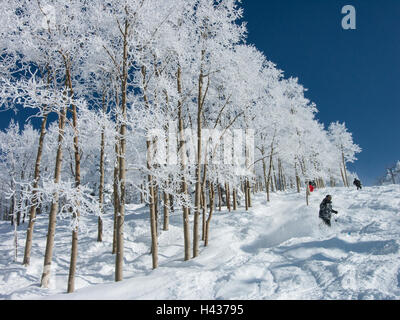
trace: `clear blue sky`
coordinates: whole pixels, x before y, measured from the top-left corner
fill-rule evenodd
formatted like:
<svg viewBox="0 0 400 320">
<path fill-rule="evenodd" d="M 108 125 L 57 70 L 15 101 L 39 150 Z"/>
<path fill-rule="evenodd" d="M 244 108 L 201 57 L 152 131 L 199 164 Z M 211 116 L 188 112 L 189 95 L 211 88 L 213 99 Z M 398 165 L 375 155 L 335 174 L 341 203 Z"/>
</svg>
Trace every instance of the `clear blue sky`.
<svg viewBox="0 0 400 320">
<path fill-rule="evenodd" d="M 243 0 L 244 18 L 247 24 L 249 34 L 248 41 L 253 44 L 281 69 L 285 71 L 285 75 L 298 77 L 300 82 L 308 89 L 307 97 L 316 103 L 319 111 L 318 118 L 327 125 L 333 121 L 345 122 L 348 128 L 353 134 L 354 141 L 362 147 L 363 151 L 358 157 L 358 161 L 349 166 L 350 170 L 356 171 L 365 185 L 372 185 L 378 176 L 383 174 L 386 167 L 400 158 L 400 0 L 265 0 L 261 1 Z M 357 30 L 343 30 L 341 24 L 342 19 L 341 8 L 346 5 L 352 5 L 356 8 Z"/>
</svg>

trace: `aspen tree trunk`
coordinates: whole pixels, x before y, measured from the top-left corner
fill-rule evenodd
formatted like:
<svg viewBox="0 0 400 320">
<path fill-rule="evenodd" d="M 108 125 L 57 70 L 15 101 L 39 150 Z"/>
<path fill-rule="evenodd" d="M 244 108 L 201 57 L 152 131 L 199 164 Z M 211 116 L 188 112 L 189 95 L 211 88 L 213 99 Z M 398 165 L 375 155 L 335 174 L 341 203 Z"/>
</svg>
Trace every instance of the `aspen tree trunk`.
<svg viewBox="0 0 400 320">
<path fill-rule="evenodd" d="M 300 193 L 300 178 L 298 174 L 297 163 L 296 161 L 295 164 L 295 177 L 296 181 L 297 193 Z"/>
<path fill-rule="evenodd" d="M 120 186 L 119 203 L 119 210 L 117 220 L 117 247 L 116 256 L 115 279 L 117 282 L 123 280 L 123 267 L 124 245 L 124 223 L 125 213 L 126 191 L 126 162 L 125 158 L 126 154 L 126 131 L 127 109 L 127 92 L 128 70 L 128 42 L 127 40 L 129 28 L 129 24 L 127 18 L 125 18 L 125 24 L 123 36 L 123 52 L 121 88 L 121 109 L 122 119 L 120 127 L 120 146 L 119 169 L 119 182 Z"/>
<path fill-rule="evenodd" d="M 277 190 L 278 192 L 278 187 L 277 180 L 276 176 L 275 167 L 272 161 L 272 167 L 273 179 L 276 192 Z"/>
<path fill-rule="evenodd" d="M 22 223 L 23 225 L 25 222 L 26 216 L 27 210 L 28 209 L 24 210 L 23 218 Z M 28 200 L 25 200 L 25 208 L 29 207 L 28 206 Z M 1 213 L 1 209 L 0 211 Z"/>
<path fill-rule="evenodd" d="M 210 212 L 207 220 L 206 223 L 205 241 L 204 245 L 207 246 L 208 246 L 209 236 L 209 231 L 210 223 L 212 218 L 214 207 L 214 202 L 215 196 L 213 183 L 210 182 L 210 188 L 209 192 L 210 202 Z"/>
<path fill-rule="evenodd" d="M 20 226 L 21 220 L 21 212 L 23 200 L 22 199 L 22 195 L 23 189 L 24 188 L 20 187 L 19 198 L 17 207 L 18 207 L 17 211 L 17 215 L 16 219 L 17 223 L 17 226 Z M 24 179 L 24 171 L 22 171 L 21 174 L 21 181 L 25 180 Z M 24 167 L 24 164 L 21 166 Z"/>
<path fill-rule="evenodd" d="M 343 151 L 342 153 L 342 161 L 344 173 L 345 183 L 346 181 L 346 187 L 349 187 L 348 177 L 347 173 L 345 160 L 344 153 Z"/>
<path fill-rule="evenodd" d="M 157 237 L 156 214 L 156 210 L 155 203 L 156 199 L 153 178 L 150 173 L 148 176 L 149 194 L 150 192 L 149 198 L 150 206 L 150 218 L 151 236 L 152 242 L 151 246 L 152 258 L 152 266 L 155 270 L 158 266 L 158 248 Z M 151 145 L 150 141 L 147 141 L 147 168 L 150 172 L 152 166 L 151 153 Z"/>
<path fill-rule="evenodd" d="M 266 164 L 264 158 L 262 161 L 263 167 L 263 171 L 265 187 L 266 189 L 267 199 L 268 203 L 270 201 L 270 197 L 269 182 L 269 176 L 267 176 L 266 169 Z"/>
<path fill-rule="evenodd" d="M 79 147 L 78 128 L 77 109 L 75 104 L 72 104 L 72 114 L 74 134 L 73 141 L 74 147 L 75 169 L 75 188 L 79 189 L 81 181 L 80 176 L 80 158 Z M 75 286 L 75 274 L 77 261 L 78 251 L 78 225 L 74 229 L 72 233 L 72 242 L 71 255 L 69 275 L 68 284 L 68 293 L 73 293 Z M 72 83 L 70 66 L 67 66 L 67 75 L 70 97 L 73 98 L 73 90 Z M 78 224 L 79 223 L 80 212 L 77 208 L 74 218 L 78 220 Z M 79 203 L 74 204 L 79 208 Z"/>
<path fill-rule="evenodd" d="M 297 192 L 300 193 L 301 189 L 301 181 L 299 176 L 297 174 L 296 178 L 296 182 Z"/>
<path fill-rule="evenodd" d="M 272 174 L 269 179 L 270 190 L 271 192 L 275 192 L 275 187 L 273 181 Z"/>
<path fill-rule="evenodd" d="M 159 210 L 158 206 L 159 200 L 159 188 L 157 184 L 155 182 L 154 185 L 154 208 L 155 216 L 156 232 L 156 236 L 158 236 L 158 229 L 159 231 L 158 222 Z M 154 183 L 154 178 L 153 181 Z"/>
<path fill-rule="evenodd" d="M 229 184 L 227 183 L 225 183 L 226 199 L 227 209 L 228 207 L 229 212 L 231 212 L 230 197 L 230 193 Z"/>
<path fill-rule="evenodd" d="M 251 196 L 251 189 L 250 182 L 251 181 L 247 180 L 247 191 L 248 195 L 247 200 L 248 198 L 248 206 L 249 208 L 252 207 Z"/>
<path fill-rule="evenodd" d="M 16 225 L 16 214 L 14 219 L 14 212 L 17 211 L 16 206 L 16 197 L 14 194 L 11 200 L 12 202 L 12 203 L 10 207 L 11 221 L 11 225 L 14 226 L 14 222 Z M 13 184 L 12 185 L 12 189 L 15 190 L 15 188 Z"/>
<path fill-rule="evenodd" d="M 237 209 L 237 191 L 235 187 L 233 190 L 233 210 L 236 211 Z"/>
<path fill-rule="evenodd" d="M 44 266 L 42 275 L 41 280 L 41 287 L 48 288 L 51 274 L 51 265 L 53 252 L 55 231 L 56 225 L 56 216 L 58 211 L 59 205 L 59 195 L 57 190 L 53 195 L 49 216 L 49 220 L 45 253 L 44 262 Z M 64 107 L 61 112 L 59 116 L 59 126 L 58 143 L 55 166 L 54 179 L 55 184 L 58 184 L 60 181 L 62 164 L 63 156 L 62 146 L 64 134 L 65 127 L 66 113 L 66 107 Z"/>
<path fill-rule="evenodd" d="M 282 179 L 282 183 L 283 191 L 286 191 L 287 186 L 286 183 L 286 177 L 283 169 L 282 162 L 283 161 L 279 160 L 280 164 L 280 168 Z"/>
<path fill-rule="evenodd" d="M 30 260 L 32 244 L 34 225 L 36 220 L 37 202 L 37 190 L 39 182 L 40 176 L 40 168 L 43 151 L 44 139 L 46 132 L 46 128 L 48 113 L 46 112 L 43 117 L 41 127 L 39 139 L 39 143 L 37 153 L 35 165 L 33 186 L 32 196 L 33 194 L 33 204 L 30 209 L 29 214 L 29 222 L 27 230 L 25 249 L 23 263 L 26 267 L 30 264 Z"/>
<path fill-rule="evenodd" d="M 170 207 L 169 200 L 170 199 L 169 194 L 167 194 L 164 190 L 163 195 L 163 204 L 164 202 L 163 211 L 163 218 L 164 216 L 163 225 L 163 229 L 164 231 L 168 231 L 169 227 L 169 211 Z M 167 136 L 166 142 L 167 148 L 166 146 L 167 163 L 169 163 L 169 157 L 170 151 L 169 146 L 170 140 L 169 142 L 168 134 Z M 166 103 L 167 107 L 169 104 L 169 100 L 167 92 L 166 95 Z M 166 183 L 167 186 L 169 186 L 170 181 L 170 176 L 168 176 Z M 164 129 L 167 134 L 168 131 L 168 127 L 166 126 L 165 125 Z"/>
<path fill-rule="evenodd" d="M 152 174 L 148 174 L 149 198 L 150 220 L 150 227 L 152 243 L 151 242 L 152 264 L 153 269 L 156 269 L 158 266 L 158 239 L 157 229 L 158 231 L 157 221 L 158 205 L 157 207 L 158 197 L 157 198 L 158 189 L 154 185 L 153 177 Z M 146 108 L 149 109 L 150 108 L 148 99 L 147 95 L 146 76 L 146 67 L 142 65 L 141 72 L 142 74 L 143 96 L 145 103 Z M 146 142 L 147 150 L 147 169 L 151 172 L 153 166 L 151 154 L 152 154 L 151 146 L 154 145 L 155 141 L 149 142 L 149 136 Z"/>
<path fill-rule="evenodd" d="M 100 163 L 100 175 L 99 192 L 99 196 L 100 214 L 98 218 L 98 235 L 97 240 L 98 242 L 102 242 L 103 234 L 103 223 L 102 219 L 104 212 L 104 192 L 105 170 L 104 166 L 105 154 L 105 126 L 103 126 L 101 134 L 101 140 Z M 103 111 L 105 114 L 107 108 L 105 102 L 105 94 L 103 93 Z"/>
<path fill-rule="evenodd" d="M 303 175 L 305 175 L 306 169 L 304 157 L 302 157 L 302 160 L 300 162 L 300 167 Z"/>
<path fill-rule="evenodd" d="M 281 191 L 281 184 L 279 178 L 280 178 L 279 175 L 279 166 L 278 168 L 278 172 L 275 171 L 275 165 L 274 167 L 274 177 L 276 189 L 277 191 Z"/>
<path fill-rule="evenodd" d="M 163 216 L 164 217 L 163 224 L 163 229 L 164 231 L 168 231 L 169 229 L 169 196 L 164 190 L 163 195 L 163 203 L 164 201 L 163 212 L 164 213 Z"/>
<path fill-rule="evenodd" d="M 17 228 L 18 226 L 16 214 L 16 206 L 17 208 L 16 198 L 14 194 L 13 199 L 13 208 L 14 208 L 12 217 L 13 221 L 14 231 L 14 262 L 17 262 L 18 252 L 18 232 Z M 15 185 L 13 181 L 12 189 L 15 190 Z"/>
<path fill-rule="evenodd" d="M 282 191 L 283 191 L 282 179 L 281 170 L 280 160 L 278 157 L 278 172 L 279 186 L 279 190 Z"/>
<path fill-rule="evenodd" d="M 206 183 L 207 163 L 207 155 L 205 154 L 204 168 L 203 171 L 203 177 L 201 189 L 202 201 L 202 238 L 203 242 L 205 240 L 206 226 L 206 221 L 207 203 L 207 199 L 205 189 L 206 191 Z"/>
<path fill-rule="evenodd" d="M 272 168 L 273 162 L 274 144 L 274 139 L 271 144 L 269 161 L 269 165 L 267 179 L 266 184 L 267 196 L 267 200 L 269 203 L 270 199 L 270 189 L 273 193 L 274 191 L 274 187 L 272 181 L 272 172 L 273 166 Z M 275 138 L 275 135 L 274 136 Z"/>
<path fill-rule="evenodd" d="M 249 208 L 249 201 L 248 197 L 249 199 L 248 186 L 248 182 L 246 177 L 244 184 L 244 188 L 245 200 L 245 208 L 247 212 Z"/>
<path fill-rule="evenodd" d="M 279 168 L 280 181 L 281 187 L 281 191 L 285 191 L 286 189 L 286 185 L 285 187 L 286 182 L 285 181 L 285 177 L 283 172 L 282 163 L 280 159 L 278 160 Z"/>
<path fill-rule="evenodd" d="M 116 222 L 116 260 L 115 281 L 123 281 L 123 267 L 124 245 L 124 228 L 125 206 L 125 181 L 126 175 L 125 168 L 126 140 L 126 125 L 122 123 L 120 134 L 121 132 L 119 167 L 119 203 Z"/>
<path fill-rule="evenodd" d="M 343 171 L 342 167 L 340 167 L 341 176 L 343 181 L 344 186 L 347 187 L 347 185 Z"/>
<path fill-rule="evenodd" d="M 114 216 L 113 233 L 113 237 L 112 254 L 116 254 L 117 250 L 117 223 L 119 208 L 119 139 L 118 135 L 116 135 L 115 140 L 115 156 L 114 171 L 113 176 L 114 174 L 113 188 L 114 210 Z M 117 124 L 116 127 L 116 132 L 120 131 L 119 130 L 118 119 L 116 119 Z M 119 103 L 117 98 L 117 100 L 117 106 Z"/>
<path fill-rule="evenodd" d="M 218 192 L 219 204 L 219 211 L 223 210 L 222 209 L 222 192 L 220 184 L 218 182 L 218 186 L 217 188 Z"/>
<path fill-rule="evenodd" d="M 201 66 L 200 74 L 198 81 L 198 97 L 197 120 L 197 146 L 196 169 L 195 175 L 196 180 L 195 191 L 195 205 L 194 214 L 193 237 L 193 258 L 197 257 L 199 252 L 199 223 L 200 207 L 201 185 L 201 162 L 202 146 L 201 142 L 202 138 L 202 118 L 203 94 L 203 71 Z M 202 56 L 201 60 L 203 60 L 205 52 L 206 51 L 202 50 Z"/>
<path fill-rule="evenodd" d="M 18 228 L 17 219 L 17 210 L 18 212 L 16 194 L 17 193 L 14 174 L 15 176 L 15 161 L 13 155 L 12 157 L 12 162 L 11 160 L 12 165 L 11 176 L 12 177 L 11 182 L 11 190 L 14 190 L 13 195 L 11 201 L 12 201 L 10 207 L 10 213 L 12 213 L 11 220 L 11 224 L 14 228 L 14 262 L 18 261 L 17 260 L 18 250 L 18 233 L 17 226 Z"/>
<path fill-rule="evenodd" d="M 203 194 L 202 190 L 201 189 L 200 196 L 200 209 L 202 210 L 204 205 Z"/>
<path fill-rule="evenodd" d="M 171 193 L 169 196 L 170 210 L 170 211 L 174 212 L 174 207 L 173 203 L 174 203 L 173 199 L 173 195 Z"/>
<path fill-rule="evenodd" d="M 204 191 L 204 188 L 202 187 L 201 193 L 201 197 L 202 215 L 202 233 L 201 240 L 204 241 L 205 235 L 205 230 L 206 216 L 206 212 L 207 204 Z"/>
<path fill-rule="evenodd" d="M 181 165 L 181 170 L 183 174 L 186 169 L 186 155 L 184 135 L 183 128 L 183 116 L 182 111 L 183 105 L 181 99 L 179 99 L 178 104 L 178 113 L 179 147 L 179 153 Z M 190 242 L 189 219 L 189 209 L 185 204 L 183 207 L 183 214 L 184 248 L 184 260 L 186 261 L 190 259 Z M 179 95 L 182 95 L 181 74 L 181 69 L 179 65 L 177 73 L 177 86 Z M 188 189 L 185 177 L 183 177 L 181 184 L 181 192 L 184 196 L 188 196 Z"/>
</svg>

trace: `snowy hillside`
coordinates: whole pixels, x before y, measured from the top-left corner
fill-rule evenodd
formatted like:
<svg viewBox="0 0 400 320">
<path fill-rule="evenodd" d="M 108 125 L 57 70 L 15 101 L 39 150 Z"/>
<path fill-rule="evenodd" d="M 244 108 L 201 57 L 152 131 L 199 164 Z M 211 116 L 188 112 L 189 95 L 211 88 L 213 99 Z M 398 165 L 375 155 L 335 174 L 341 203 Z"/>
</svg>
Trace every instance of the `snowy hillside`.
<svg viewBox="0 0 400 320">
<path fill-rule="evenodd" d="M 96 243 L 96 217 L 86 221 L 87 234 L 80 233 L 79 252 L 77 269 L 76 292 L 69 295 L 65 294 L 68 275 L 70 248 L 70 230 L 67 221 L 59 220 L 55 239 L 54 268 L 51 289 L 43 289 L 39 286 L 43 263 L 47 226 L 42 220 L 46 216 L 40 216 L 37 224 L 31 264 L 27 269 L 21 265 L 23 253 L 20 247 L 18 264 L 13 262 L 13 229 L 8 222 L 0 222 L 0 299 L 9 299 L 219 299 L 400 299 L 400 185 L 369 187 L 357 192 L 354 188 L 328 188 L 311 193 L 310 207 L 306 206 L 304 194 L 290 193 L 272 193 L 271 202 L 267 204 L 264 194 L 256 194 L 252 208 L 247 212 L 242 208 L 236 212 L 216 211 L 211 224 L 209 247 L 200 246 L 200 257 L 183 262 L 183 235 L 181 229 L 182 217 L 180 211 L 171 215 L 170 230 L 161 232 L 159 239 L 159 268 L 151 271 L 150 238 L 148 209 L 137 205 L 128 206 L 125 229 L 125 243 L 124 282 L 114 283 L 114 257 L 111 253 L 111 211 L 105 223 L 104 243 Z M 333 194 L 333 208 L 339 211 L 338 220 L 330 230 L 321 226 L 318 217 L 319 203 L 327 193 Z M 21 247 L 25 236 L 26 224 L 20 228 L 18 235 Z"/>
</svg>

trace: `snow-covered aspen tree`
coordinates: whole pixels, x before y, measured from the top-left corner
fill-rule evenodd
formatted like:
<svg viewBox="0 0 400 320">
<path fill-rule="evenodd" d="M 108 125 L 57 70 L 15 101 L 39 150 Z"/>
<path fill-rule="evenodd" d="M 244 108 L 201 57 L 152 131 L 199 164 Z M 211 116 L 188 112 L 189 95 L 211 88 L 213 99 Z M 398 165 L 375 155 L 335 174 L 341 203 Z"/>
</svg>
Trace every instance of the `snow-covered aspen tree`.
<svg viewBox="0 0 400 320">
<path fill-rule="evenodd" d="M 361 152 L 362 150 L 358 145 L 353 142 L 353 138 L 351 133 L 346 129 L 345 123 L 341 123 L 337 121 L 330 124 L 328 129 L 329 133 L 329 137 L 332 142 L 340 152 L 341 156 L 340 170 L 342 175 L 343 183 L 346 187 L 350 186 L 349 184 L 346 165 L 347 162 L 353 162 L 358 159 L 355 156 L 356 154 Z"/>
</svg>

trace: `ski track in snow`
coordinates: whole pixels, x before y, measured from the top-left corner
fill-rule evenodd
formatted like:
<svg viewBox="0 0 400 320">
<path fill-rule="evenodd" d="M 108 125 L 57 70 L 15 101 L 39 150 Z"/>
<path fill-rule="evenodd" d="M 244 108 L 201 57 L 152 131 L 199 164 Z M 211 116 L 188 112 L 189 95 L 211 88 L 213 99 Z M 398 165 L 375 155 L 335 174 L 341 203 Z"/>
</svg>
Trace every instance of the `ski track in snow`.
<svg viewBox="0 0 400 320">
<path fill-rule="evenodd" d="M 182 300 L 225 299 L 400 299 L 400 186 L 367 187 L 360 191 L 350 188 L 330 188 L 314 191 L 310 198 L 310 205 L 306 206 L 304 194 L 278 192 L 271 195 L 271 202 L 267 203 L 265 194 L 258 194 L 253 197 L 253 207 L 247 212 L 242 208 L 235 212 L 216 211 L 211 221 L 209 247 L 204 247 L 201 241 L 199 257 L 183 262 L 183 237 L 181 211 L 171 214 L 169 231 L 159 231 L 159 268 L 151 270 L 150 227 L 147 208 L 141 205 L 128 205 L 125 221 L 124 282 L 114 283 L 114 271 L 115 257 L 111 254 L 112 232 L 112 209 L 104 218 L 104 234 L 102 243 L 96 243 L 96 217 L 85 217 L 85 222 L 89 229 L 79 234 L 79 254 L 76 275 L 76 293 L 66 294 L 70 253 L 71 232 L 67 220 L 58 220 L 53 259 L 51 286 L 48 290 L 39 287 L 43 264 L 47 227 L 47 216 L 41 215 L 36 223 L 32 252 L 31 265 L 26 268 L 21 265 L 27 224 L 21 226 L 18 233 L 19 240 L 18 261 L 13 262 L 13 229 L 8 222 L 0 222 L 0 299 L 177 299 Z M 327 193 L 333 194 L 333 208 L 340 211 L 331 229 L 321 225 L 318 216 L 319 203 Z"/>
</svg>

